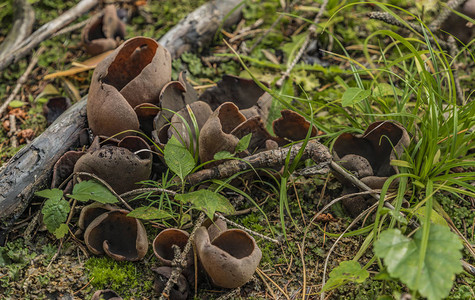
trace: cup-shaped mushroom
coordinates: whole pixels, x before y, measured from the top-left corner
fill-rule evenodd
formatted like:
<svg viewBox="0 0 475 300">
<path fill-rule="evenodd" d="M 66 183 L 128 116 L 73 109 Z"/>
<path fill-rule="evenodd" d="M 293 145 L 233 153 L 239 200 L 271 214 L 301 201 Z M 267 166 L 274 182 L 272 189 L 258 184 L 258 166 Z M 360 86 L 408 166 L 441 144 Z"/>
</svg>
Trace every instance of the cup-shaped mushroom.
<svg viewBox="0 0 475 300">
<path fill-rule="evenodd" d="M 401 156 L 405 148 L 409 145 L 410 139 L 406 129 L 396 122 L 384 121 L 371 123 L 362 135 L 355 135 L 348 133 L 341 134 L 335 141 L 333 149 L 336 160 L 344 161 L 344 166 L 355 173 L 360 174 L 359 178 L 367 182 L 371 188 L 380 189 L 388 177 L 398 173 L 397 166 L 391 166 L 390 161 L 396 159 Z M 371 166 L 373 172 L 361 169 L 368 164 Z M 360 155 L 361 159 L 356 158 Z"/>
<path fill-rule="evenodd" d="M 213 112 L 204 125 L 200 133 L 199 140 L 199 156 L 202 162 L 212 160 L 215 154 L 221 151 L 227 151 L 233 153 L 239 140 L 236 136 L 232 135 L 231 131 L 246 120 L 245 116 L 240 113 L 238 107 L 234 104 L 230 102 L 225 102 Z"/>
<path fill-rule="evenodd" d="M 73 173 L 74 167 L 79 158 L 83 156 L 86 152 L 78 151 L 69 151 L 64 154 L 61 157 L 55 164 L 53 168 L 53 174 L 51 186 L 53 188 L 57 188 Z M 72 181 L 70 181 L 64 189 L 66 192 L 70 192 L 72 185 Z"/>
<path fill-rule="evenodd" d="M 156 237 L 153 242 L 153 249 L 155 255 L 163 265 L 168 266 L 172 266 L 172 262 L 175 256 L 175 251 L 173 248 L 173 244 L 179 247 L 180 251 L 184 251 L 183 250 L 188 241 L 189 235 L 187 232 L 179 229 L 172 228 L 168 228 L 160 232 Z M 193 253 L 191 250 L 188 254 L 187 261 L 189 267 L 193 262 Z"/>
<path fill-rule="evenodd" d="M 101 214 L 92 221 L 87 228 L 84 235 L 85 244 L 91 252 L 97 255 L 101 255 L 105 253 L 109 256 L 116 260 L 123 261 L 135 261 L 140 260 L 145 256 L 148 249 L 148 243 L 146 231 L 144 226 L 138 219 L 126 216 L 129 212 L 126 210 L 115 210 Z"/>
<path fill-rule="evenodd" d="M 211 242 L 209 238 L 208 230 L 203 226 L 196 231 L 194 241 L 199 258 L 204 268 L 214 284 L 217 286 L 225 288 L 236 288 L 241 286 L 248 282 L 254 274 L 261 259 L 262 254 L 254 239 L 244 231 L 237 229 L 228 230 L 222 233 Z"/>
<path fill-rule="evenodd" d="M 222 233 L 226 231 L 227 229 L 227 223 L 223 220 L 219 218 L 215 217 L 212 222 L 211 219 L 207 219 L 203 224 L 207 229 L 210 241 L 213 242 L 214 239 Z"/>
<path fill-rule="evenodd" d="M 189 291 L 189 287 L 186 279 L 181 273 L 177 279 L 175 284 L 171 287 L 169 295 L 169 300 L 184 300 L 188 298 Z M 163 267 L 154 268 L 150 269 L 155 272 L 154 289 L 157 294 L 161 294 L 165 287 L 172 273 L 172 268 L 168 266 L 161 266 Z"/>
<path fill-rule="evenodd" d="M 282 117 L 278 119 L 273 121 L 273 129 L 275 134 L 280 137 L 293 141 L 303 140 L 306 136 L 311 126 L 311 132 L 310 137 L 313 137 L 317 135 L 317 131 L 315 127 L 308 122 L 305 118 L 296 112 L 289 110 L 282 110 L 281 113 Z"/>
<path fill-rule="evenodd" d="M 82 208 L 78 222 L 78 227 L 83 230 L 87 228 L 93 220 L 104 213 L 114 210 L 118 210 L 119 208 L 111 205 L 109 204 L 104 204 L 96 202 L 91 204 L 90 204 Z"/>
<path fill-rule="evenodd" d="M 169 52 L 162 46 L 152 39 L 143 37 L 137 37 L 128 40 L 119 47 L 110 55 L 97 65 L 91 82 L 87 107 L 87 115 L 89 124 L 94 134 L 110 136 L 126 130 L 138 130 L 140 126 L 139 121 L 134 108 L 143 103 L 149 103 L 158 106 L 160 91 L 171 79 L 171 61 Z"/>
<path fill-rule="evenodd" d="M 92 300 L 122 300 L 123 298 L 119 296 L 116 292 L 110 289 L 105 289 L 107 290 L 99 290 L 94 293 L 91 299 Z"/>
<path fill-rule="evenodd" d="M 232 102 L 241 110 L 250 110 L 242 113 L 248 118 L 258 115 L 262 118 L 263 122 L 266 122 L 269 109 L 273 98 L 262 89 L 252 80 L 230 75 L 225 75 L 217 84 L 217 86 L 207 90 L 199 97 L 199 100 L 206 102 L 210 105 L 212 109 L 215 109 L 225 102 Z"/>
<path fill-rule="evenodd" d="M 103 10 L 103 14 L 99 14 L 91 18 L 84 28 L 81 35 L 83 45 L 88 53 L 92 55 L 97 55 L 106 51 L 115 49 L 124 38 L 126 29 L 125 23 L 121 21 L 117 15 L 116 9 L 114 5 L 106 5 Z"/>
<path fill-rule="evenodd" d="M 69 98 L 60 96 L 61 97 L 54 97 L 49 99 L 47 103 L 43 106 L 43 113 L 47 121 L 48 126 L 52 124 L 57 118 L 71 106 L 71 102 Z"/>
<path fill-rule="evenodd" d="M 85 172 L 94 174 L 104 180 L 119 194 L 132 190 L 138 187 L 136 184 L 137 182 L 149 179 L 151 173 L 152 163 L 152 156 L 150 152 L 150 148 L 146 142 L 139 137 L 129 136 L 121 140 L 117 146 L 107 144 L 94 151 L 85 154 L 79 158 L 74 168 L 74 172 Z"/>
</svg>

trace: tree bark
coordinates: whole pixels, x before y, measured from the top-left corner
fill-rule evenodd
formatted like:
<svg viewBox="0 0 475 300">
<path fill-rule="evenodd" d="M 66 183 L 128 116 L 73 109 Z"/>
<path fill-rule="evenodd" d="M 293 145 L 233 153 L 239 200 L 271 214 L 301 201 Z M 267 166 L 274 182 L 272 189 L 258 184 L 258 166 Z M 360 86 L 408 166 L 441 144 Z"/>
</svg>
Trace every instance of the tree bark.
<svg viewBox="0 0 475 300">
<path fill-rule="evenodd" d="M 29 204 L 32 197 L 37 190 L 48 188 L 54 163 L 68 150 L 75 147 L 80 131 L 86 127 L 86 98 L 74 105 L 59 118 L 44 132 L 31 143 L 18 152 L 11 160 L 0 169 L 0 245 L 3 236 L 16 219 L 20 216 Z M 203 46 L 211 40 L 225 17 L 240 1 L 234 0 L 214 0 L 200 7 L 172 29 L 159 42 L 168 49 L 173 57 L 177 57 L 187 50 L 195 50 L 196 45 Z M 226 25 L 231 25 L 231 18 L 227 19 Z M 232 22 L 237 22 L 239 18 L 233 17 Z M 205 11 L 209 13 L 213 17 L 206 17 Z M 240 7 L 234 13 L 240 14 Z"/>
</svg>

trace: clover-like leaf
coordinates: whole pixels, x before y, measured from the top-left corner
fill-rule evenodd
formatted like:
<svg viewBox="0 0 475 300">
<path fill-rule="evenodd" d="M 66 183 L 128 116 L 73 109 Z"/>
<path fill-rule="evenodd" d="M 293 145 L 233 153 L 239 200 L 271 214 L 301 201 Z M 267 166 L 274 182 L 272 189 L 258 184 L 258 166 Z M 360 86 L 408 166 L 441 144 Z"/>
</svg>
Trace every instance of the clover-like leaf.
<svg viewBox="0 0 475 300">
<path fill-rule="evenodd" d="M 238 153 L 243 151 L 247 149 L 251 140 L 252 134 L 253 133 L 249 133 L 241 138 L 238 142 L 235 148 L 235 152 Z"/>
<path fill-rule="evenodd" d="M 363 100 L 371 95 L 371 91 L 369 90 L 365 90 L 358 88 L 348 88 L 344 93 L 342 97 L 342 106 L 344 107 L 353 105 Z"/>
<path fill-rule="evenodd" d="M 117 198 L 104 186 L 98 182 L 94 180 L 89 180 L 87 181 L 83 181 L 75 185 L 73 189 L 73 193 L 69 197 L 76 200 L 86 202 L 92 200 L 105 204 L 115 203 L 118 202 Z"/>
<path fill-rule="evenodd" d="M 178 177 L 182 180 L 192 171 L 195 166 L 195 162 L 193 156 L 186 147 L 181 144 L 176 137 L 172 136 L 165 146 L 164 151 L 164 158 L 167 165 Z"/>
<path fill-rule="evenodd" d="M 376 255 L 384 259 L 384 263 L 389 273 L 393 277 L 398 278 L 412 290 L 417 290 L 422 296 L 426 297 L 430 300 L 445 298 L 449 293 L 456 274 L 461 272 L 462 268 L 460 260 L 462 257 L 461 250 L 463 246 L 460 240 L 445 226 L 432 224 L 430 228 L 429 238 L 420 276 L 419 281 L 417 281 L 419 257 L 421 247 L 422 233 L 421 229 L 417 230 L 413 240 L 405 236 L 398 229 L 389 229 L 380 234 L 380 239 L 374 243 L 374 250 Z"/>
<path fill-rule="evenodd" d="M 154 207 L 150 207 L 142 206 L 144 207 L 139 207 L 135 209 L 126 216 L 131 217 L 132 217 L 145 220 L 160 220 L 173 218 L 171 214 L 163 210 Z"/>
<path fill-rule="evenodd" d="M 361 268 L 360 264 L 355 261 L 342 261 L 339 266 L 332 270 L 329 275 L 329 279 L 321 291 L 327 291 L 333 289 L 349 282 L 362 283 L 369 277 L 369 272 Z"/>
<path fill-rule="evenodd" d="M 35 195 L 46 198 L 56 200 L 56 201 L 60 200 L 63 196 L 63 191 L 60 190 L 56 188 L 54 189 L 47 189 L 40 191 L 36 192 Z"/>
<path fill-rule="evenodd" d="M 69 232 L 69 228 L 67 224 L 63 223 L 54 231 L 55 238 L 56 237 L 58 239 L 62 238 Z"/>
<path fill-rule="evenodd" d="M 49 198 L 44 204 L 42 211 L 43 217 L 43 221 L 47 228 L 49 232 L 54 233 L 60 226 L 60 225 L 66 221 L 70 208 L 69 202 L 61 198 L 60 199 L 54 198 Z"/>
<path fill-rule="evenodd" d="M 215 212 L 218 211 L 224 213 L 229 214 L 234 212 L 234 208 L 227 198 L 217 193 L 207 190 L 203 189 L 185 194 L 180 194 L 175 196 L 176 199 L 185 203 L 191 203 L 194 208 L 204 211 L 209 218 L 213 219 Z"/>
</svg>

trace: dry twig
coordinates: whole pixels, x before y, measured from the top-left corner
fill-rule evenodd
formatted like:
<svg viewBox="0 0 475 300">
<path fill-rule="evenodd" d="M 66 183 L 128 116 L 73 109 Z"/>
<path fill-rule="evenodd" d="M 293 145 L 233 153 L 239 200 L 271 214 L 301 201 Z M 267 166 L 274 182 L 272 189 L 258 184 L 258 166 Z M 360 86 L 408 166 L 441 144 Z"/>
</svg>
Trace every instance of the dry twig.
<svg viewBox="0 0 475 300">
<path fill-rule="evenodd" d="M 70 9 L 60 16 L 42 26 L 26 39 L 16 47 L 10 50 L 10 51 L 4 58 L 0 60 L 0 71 L 2 70 L 12 63 L 17 61 L 25 56 L 34 48 L 43 41 L 47 39 L 60 29 L 67 25 L 94 7 L 99 3 L 99 0 L 81 0 L 76 6 Z"/>
<path fill-rule="evenodd" d="M 194 185 L 200 182 L 207 180 L 219 178 L 226 178 L 243 171 L 251 169 L 262 168 L 272 168 L 284 165 L 287 157 L 289 154 L 289 164 L 292 164 L 302 146 L 302 142 L 287 148 L 281 148 L 266 151 L 237 160 L 230 160 L 210 169 L 205 169 L 185 177 L 188 184 Z M 331 161 L 331 156 L 327 147 L 314 140 L 308 142 L 301 158 L 302 161 L 306 159 L 311 159 L 317 164 L 317 168 L 322 172 L 319 173 L 328 173 L 328 167 Z"/>
<path fill-rule="evenodd" d="M 41 54 L 45 51 L 45 47 L 40 47 L 38 51 L 34 54 L 27 68 L 20 78 L 17 81 L 17 83 L 14 89 L 7 99 L 2 105 L 0 108 L 0 116 L 2 115 L 8 106 L 14 99 L 20 90 L 22 86 L 26 81 L 29 75 L 32 71 L 33 69 L 36 65 Z"/>
</svg>

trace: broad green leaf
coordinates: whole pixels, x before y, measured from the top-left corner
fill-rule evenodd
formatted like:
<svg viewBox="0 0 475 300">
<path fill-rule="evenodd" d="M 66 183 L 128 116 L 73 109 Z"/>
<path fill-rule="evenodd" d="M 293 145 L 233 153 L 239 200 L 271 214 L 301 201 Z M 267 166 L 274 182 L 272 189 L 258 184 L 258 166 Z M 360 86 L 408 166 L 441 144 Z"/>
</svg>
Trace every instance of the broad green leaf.
<svg viewBox="0 0 475 300">
<path fill-rule="evenodd" d="M 10 107 L 15 108 L 19 108 L 25 105 L 26 103 L 22 101 L 16 100 L 14 100 L 10 102 L 9 105 Z"/>
<path fill-rule="evenodd" d="M 416 290 L 423 296 L 431 300 L 441 299 L 447 297 L 451 289 L 455 274 L 462 272 L 462 268 L 460 260 L 462 257 L 461 250 L 463 246 L 461 242 L 456 235 L 451 232 L 447 227 L 434 224 L 430 227 L 429 238 L 426 251 L 419 282 L 417 282 L 418 262 L 422 237 L 422 229 L 417 230 L 413 240 L 405 236 L 398 229 L 390 229 L 382 232 L 379 239 L 375 242 L 374 247 L 375 254 L 379 257 L 384 259 L 384 263 L 390 275 L 401 280 L 405 284 L 412 290 Z"/>
<path fill-rule="evenodd" d="M 348 88 L 344 93 L 342 97 L 342 106 L 344 107 L 354 105 L 363 100 L 371 95 L 371 91 L 369 90 L 365 90 L 358 88 Z"/>
<path fill-rule="evenodd" d="M 195 209 L 204 211 L 209 218 L 212 219 L 216 211 L 224 213 L 229 214 L 234 212 L 234 208 L 230 202 L 223 196 L 217 193 L 207 190 L 204 189 L 185 194 L 180 194 L 175 196 L 176 199 L 182 202 L 187 203 L 191 203 Z"/>
<path fill-rule="evenodd" d="M 216 160 L 230 159 L 234 158 L 233 154 L 227 151 L 219 151 L 221 152 L 217 152 L 214 156 L 213 159 Z"/>
<path fill-rule="evenodd" d="M 153 207 L 137 207 L 139 208 L 135 209 L 127 215 L 127 216 L 145 220 L 155 220 L 168 219 L 173 218 L 171 214 L 163 210 Z"/>
<path fill-rule="evenodd" d="M 362 269 L 359 263 L 355 261 L 342 261 L 339 266 L 332 270 L 329 275 L 329 279 L 321 291 L 327 291 L 333 289 L 349 282 L 362 283 L 369 277 L 369 272 Z"/>
<path fill-rule="evenodd" d="M 47 189 L 40 191 L 36 192 L 35 195 L 45 198 L 52 199 L 58 201 L 63 197 L 63 191 L 60 190 L 56 188 L 54 189 Z"/>
<path fill-rule="evenodd" d="M 251 140 L 252 134 L 253 133 L 250 133 L 246 135 L 239 140 L 235 148 L 235 153 L 238 153 L 243 151 L 247 149 Z"/>
<path fill-rule="evenodd" d="M 66 223 L 62 223 L 54 232 L 55 237 L 58 239 L 62 238 L 69 232 L 69 228 Z"/>
<path fill-rule="evenodd" d="M 165 146 L 164 151 L 164 158 L 167 165 L 178 177 L 182 180 L 192 171 L 195 166 L 195 162 L 192 154 L 188 150 L 188 149 L 181 144 L 176 137 L 172 136 Z"/>
<path fill-rule="evenodd" d="M 114 203 L 118 202 L 117 198 L 104 186 L 98 182 L 94 180 L 89 180 L 87 181 L 83 181 L 79 183 L 74 186 L 72 195 L 69 195 L 70 198 L 85 202 L 92 200 L 105 204 L 110 203 Z"/>
<path fill-rule="evenodd" d="M 67 220 L 68 213 L 70 212 L 70 207 L 68 201 L 61 199 L 49 198 L 44 204 L 43 209 L 42 207 L 43 220 L 49 232 L 54 233 L 60 226 L 63 223 Z"/>
</svg>

